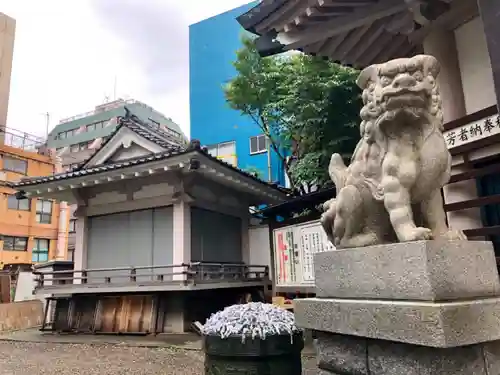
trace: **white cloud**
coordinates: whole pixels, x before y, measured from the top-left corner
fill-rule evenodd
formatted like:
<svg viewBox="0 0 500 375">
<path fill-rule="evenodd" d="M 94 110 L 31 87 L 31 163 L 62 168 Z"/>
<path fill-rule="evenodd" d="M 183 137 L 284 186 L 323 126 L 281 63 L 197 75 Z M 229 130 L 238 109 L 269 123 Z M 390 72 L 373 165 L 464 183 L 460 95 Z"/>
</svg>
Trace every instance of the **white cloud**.
<svg viewBox="0 0 500 375">
<path fill-rule="evenodd" d="M 16 35 L 8 120 L 7 125 L 12 128 L 39 135 L 45 135 L 45 113 L 50 112 L 51 128 L 62 118 L 91 110 L 96 105 L 104 101 L 105 96 L 113 96 L 115 76 L 117 79 L 116 92 L 118 97 L 129 97 L 143 101 L 177 122 L 185 132 L 189 135 L 189 107 L 188 25 L 249 2 L 245 0 L 191 0 L 187 1 L 167 0 L 2 0 L 0 11 L 16 19 Z"/>
</svg>

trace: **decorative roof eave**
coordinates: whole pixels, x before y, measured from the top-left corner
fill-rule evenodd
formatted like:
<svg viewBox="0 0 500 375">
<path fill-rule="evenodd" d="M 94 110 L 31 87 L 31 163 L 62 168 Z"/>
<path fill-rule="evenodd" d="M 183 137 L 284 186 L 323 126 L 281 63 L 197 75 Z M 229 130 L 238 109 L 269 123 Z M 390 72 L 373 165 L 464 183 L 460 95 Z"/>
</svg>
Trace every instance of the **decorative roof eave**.
<svg viewBox="0 0 500 375">
<path fill-rule="evenodd" d="M 237 18 L 238 23 L 245 29 L 255 34 L 259 34 L 255 27 L 275 12 L 281 7 L 286 4 L 288 0 L 277 0 L 271 1 L 267 0 L 263 0 L 257 5 L 238 17 Z"/>
<path fill-rule="evenodd" d="M 288 199 L 286 192 L 255 178 L 245 174 L 225 163 L 217 160 L 209 155 L 197 150 L 193 150 L 167 156 L 161 155 L 152 155 L 141 159 L 142 163 L 125 162 L 108 166 L 104 165 L 86 170 L 75 171 L 64 174 L 37 178 L 19 182 L 14 184 L 14 188 L 22 192 L 25 197 L 43 197 L 61 200 L 69 200 L 68 193 L 76 189 L 89 187 L 118 181 L 122 181 L 175 170 L 195 170 L 208 178 L 215 180 L 222 180 L 234 188 L 238 188 L 252 195 L 260 197 L 269 202 L 282 202 Z M 193 167 L 193 162 L 198 160 L 199 164 Z"/>
<path fill-rule="evenodd" d="M 319 21 L 307 27 L 303 30 L 295 29 L 288 29 L 284 28 L 280 30 L 277 25 L 271 25 L 267 31 L 268 32 L 274 29 L 277 33 L 276 40 L 286 46 L 286 50 L 301 48 L 309 45 L 350 31 L 356 28 L 363 26 L 368 23 L 372 23 L 379 19 L 385 18 L 407 10 L 408 6 L 404 0 L 379 0 L 381 1 L 360 7 L 345 15 L 336 17 L 331 17 L 323 21 Z M 283 24 L 283 19 L 280 23 Z"/>
<path fill-rule="evenodd" d="M 59 196 L 64 195 L 69 191 L 108 183 L 116 181 L 125 181 L 131 179 L 182 168 L 188 164 L 190 159 L 195 152 L 177 154 L 167 158 L 156 155 L 147 157 L 148 161 L 143 163 L 135 163 L 125 162 L 118 165 L 105 166 L 105 165 L 81 171 L 74 171 L 57 175 L 35 178 L 19 182 L 14 184 L 14 188 L 22 192 L 27 197 L 46 197 L 59 200 Z"/>
<path fill-rule="evenodd" d="M 422 44 L 426 35 L 437 27 L 453 30 L 459 25 L 478 15 L 476 1 L 439 0 L 428 2 L 397 0 L 287 0 L 274 10 L 269 10 L 264 18 L 262 14 L 262 3 L 238 18 L 241 25 L 248 30 L 260 35 L 256 41 L 258 51 L 263 57 L 295 49 L 313 55 L 323 56 L 345 65 L 361 68 L 395 58 L 408 57 L 422 52 Z"/>
</svg>

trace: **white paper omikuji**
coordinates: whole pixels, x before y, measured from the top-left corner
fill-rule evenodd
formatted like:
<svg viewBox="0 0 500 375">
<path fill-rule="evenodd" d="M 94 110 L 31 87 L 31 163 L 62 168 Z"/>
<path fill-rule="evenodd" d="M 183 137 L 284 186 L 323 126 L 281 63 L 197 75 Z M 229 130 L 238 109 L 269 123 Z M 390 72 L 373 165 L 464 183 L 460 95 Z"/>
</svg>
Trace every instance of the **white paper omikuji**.
<svg viewBox="0 0 500 375">
<path fill-rule="evenodd" d="M 293 338 L 293 334 L 300 331 L 295 324 L 294 314 L 286 310 L 271 304 L 266 304 L 259 302 L 249 302 L 251 303 L 233 305 L 222 310 L 214 314 L 208 319 L 203 327 L 203 334 L 206 335 L 218 336 L 224 339 L 233 336 L 241 336 L 243 342 L 248 338 L 256 339 L 254 338 L 264 339 L 268 336 L 288 334 Z"/>
</svg>

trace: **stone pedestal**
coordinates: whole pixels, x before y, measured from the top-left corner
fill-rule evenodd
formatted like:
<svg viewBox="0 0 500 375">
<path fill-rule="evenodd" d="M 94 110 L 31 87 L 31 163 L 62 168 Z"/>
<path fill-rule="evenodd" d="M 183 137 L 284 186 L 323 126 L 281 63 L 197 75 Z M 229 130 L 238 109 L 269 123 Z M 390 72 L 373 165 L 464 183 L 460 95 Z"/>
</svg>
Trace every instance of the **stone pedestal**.
<svg viewBox="0 0 500 375">
<path fill-rule="evenodd" d="M 300 327 L 317 331 L 318 374 L 383 375 L 387 374 L 426 375 L 500 375 L 500 286 L 493 249 L 490 242 L 460 242 L 421 241 L 410 243 L 403 243 L 333 251 L 317 254 L 314 259 L 316 276 L 317 298 L 297 300 L 295 304 L 296 322 Z"/>
</svg>

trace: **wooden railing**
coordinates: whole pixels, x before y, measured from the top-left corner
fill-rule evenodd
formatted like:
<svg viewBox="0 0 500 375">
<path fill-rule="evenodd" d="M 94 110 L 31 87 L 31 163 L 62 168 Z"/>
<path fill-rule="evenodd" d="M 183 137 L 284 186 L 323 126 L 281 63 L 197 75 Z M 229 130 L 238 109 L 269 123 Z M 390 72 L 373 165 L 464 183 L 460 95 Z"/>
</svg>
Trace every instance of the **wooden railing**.
<svg viewBox="0 0 500 375">
<path fill-rule="evenodd" d="M 127 267 L 102 268 L 98 269 L 67 270 L 43 272 L 39 271 L 34 272 L 36 283 L 35 289 L 66 287 L 73 284 L 83 286 L 101 286 L 146 285 L 151 285 L 167 283 L 177 283 L 190 284 L 234 281 L 238 282 L 261 281 L 269 281 L 269 266 L 225 263 L 214 263 L 196 262 L 187 264 Z"/>
</svg>

